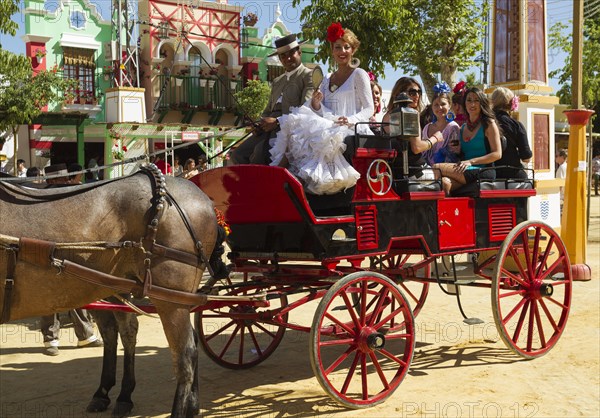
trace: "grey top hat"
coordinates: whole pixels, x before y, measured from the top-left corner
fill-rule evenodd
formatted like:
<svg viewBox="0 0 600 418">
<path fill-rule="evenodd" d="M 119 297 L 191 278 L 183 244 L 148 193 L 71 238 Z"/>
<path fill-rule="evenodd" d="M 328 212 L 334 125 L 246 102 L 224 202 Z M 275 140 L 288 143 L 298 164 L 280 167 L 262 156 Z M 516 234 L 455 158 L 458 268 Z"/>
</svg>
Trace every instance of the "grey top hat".
<svg viewBox="0 0 600 418">
<path fill-rule="evenodd" d="M 297 47 L 306 42 L 305 40 L 299 41 L 297 39 L 297 34 L 290 34 L 283 37 L 276 39 L 275 42 L 276 51 L 268 56 L 270 57 L 284 53 Z"/>
<path fill-rule="evenodd" d="M 68 175 L 68 172 L 66 164 L 62 163 L 58 164 L 56 164 L 50 165 L 44 168 L 44 171 L 46 175 Z"/>
</svg>

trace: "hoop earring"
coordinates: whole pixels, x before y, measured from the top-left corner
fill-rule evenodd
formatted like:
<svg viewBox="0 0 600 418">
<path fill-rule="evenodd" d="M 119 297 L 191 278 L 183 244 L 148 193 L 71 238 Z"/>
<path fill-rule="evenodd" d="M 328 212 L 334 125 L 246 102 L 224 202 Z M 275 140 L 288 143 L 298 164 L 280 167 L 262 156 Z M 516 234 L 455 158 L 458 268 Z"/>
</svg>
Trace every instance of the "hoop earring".
<svg viewBox="0 0 600 418">
<path fill-rule="evenodd" d="M 360 65 L 360 60 L 357 58 L 352 58 L 350 62 L 349 67 L 354 69 L 359 67 Z"/>
<path fill-rule="evenodd" d="M 436 115 L 434 114 L 431 120 L 431 123 L 435 124 L 437 121 L 438 120 Z"/>
<path fill-rule="evenodd" d="M 448 123 L 449 123 L 455 120 L 455 114 L 451 111 L 450 111 L 446 114 L 445 119 Z"/>
</svg>

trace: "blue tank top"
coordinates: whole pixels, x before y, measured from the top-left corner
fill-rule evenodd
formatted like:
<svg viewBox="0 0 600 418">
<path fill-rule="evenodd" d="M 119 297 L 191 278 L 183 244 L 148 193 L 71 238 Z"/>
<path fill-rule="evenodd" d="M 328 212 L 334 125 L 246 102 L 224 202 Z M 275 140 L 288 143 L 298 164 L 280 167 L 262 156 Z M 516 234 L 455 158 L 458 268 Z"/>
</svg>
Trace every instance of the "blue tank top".
<svg viewBox="0 0 600 418">
<path fill-rule="evenodd" d="M 469 160 L 474 158 L 483 156 L 488 154 L 485 142 L 486 140 L 484 133 L 483 125 L 480 125 L 479 129 L 476 132 L 475 136 L 468 142 L 464 140 L 464 131 L 465 125 L 461 126 L 460 135 L 460 140 L 461 150 L 464 156 L 464 160 Z M 484 164 L 482 165 L 473 165 L 467 168 L 469 169 L 473 169 L 480 168 L 488 166 Z"/>
</svg>

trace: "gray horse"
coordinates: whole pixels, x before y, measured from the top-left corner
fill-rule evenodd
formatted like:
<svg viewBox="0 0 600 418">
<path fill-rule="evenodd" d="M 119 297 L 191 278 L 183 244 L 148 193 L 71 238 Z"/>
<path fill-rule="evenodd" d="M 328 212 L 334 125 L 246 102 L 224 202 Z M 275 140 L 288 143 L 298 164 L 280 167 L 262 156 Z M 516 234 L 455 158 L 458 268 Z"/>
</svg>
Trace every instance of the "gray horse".
<svg viewBox="0 0 600 418">
<path fill-rule="evenodd" d="M 115 289 L 89 281 L 83 271 L 88 268 L 125 283 L 139 283 L 133 288 L 149 297 L 161 319 L 171 351 L 176 371 L 177 386 L 172 409 L 172 417 L 192 417 L 199 409 L 197 366 L 197 342 L 190 320 L 190 308 L 196 299 L 207 255 L 212 253 L 217 234 L 217 225 L 212 203 L 201 190 L 189 181 L 170 177 L 165 179 L 149 170 L 116 181 L 56 189 L 34 190 L 0 182 L 0 250 L 0 278 L 14 278 L 12 291 L 6 290 L 10 283 L 3 279 L 0 285 L 0 310 L 4 321 L 40 316 L 70 310 L 118 293 Z M 103 411 L 109 406 L 108 392 L 115 383 L 117 331 L 121 333 L 125 349 L 125 374 L 114 415 L 128 414 L 132 407 L 130 395 L 135 385 L 133 366 L 137 321 L 134 315 L 109 312 L 95 314 L 105 345 L 101 384 L 88 408 L 89 411 Z"/>
</svg>

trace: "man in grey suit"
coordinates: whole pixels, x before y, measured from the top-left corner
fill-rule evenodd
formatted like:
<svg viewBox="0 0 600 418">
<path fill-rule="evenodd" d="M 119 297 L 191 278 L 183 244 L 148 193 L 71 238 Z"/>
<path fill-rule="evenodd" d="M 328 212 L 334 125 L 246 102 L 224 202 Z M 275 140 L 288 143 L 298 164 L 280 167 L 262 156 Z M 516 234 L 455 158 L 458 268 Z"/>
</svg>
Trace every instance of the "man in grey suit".
<svg viewBox="0 0 600 418">
<path fill-rule="evenodd" d="M 230 164 L 266 164 L 270 163 L 269 146 L 269 139 L 275 136 L 279 128 L 279 117 L 290 112 L 290 108 L 301 106 L 313 95 L 312 72 L 302 64 L 300 46 L 303 42 L 298 42 L 295 33 L 275 40 L 276 52 L 269 56 L 277 55 L 286 72 L 272 82 L 270 99 L 258 123 L 259 129 L 234 150 L 231 155 Z"/>
</svg>

